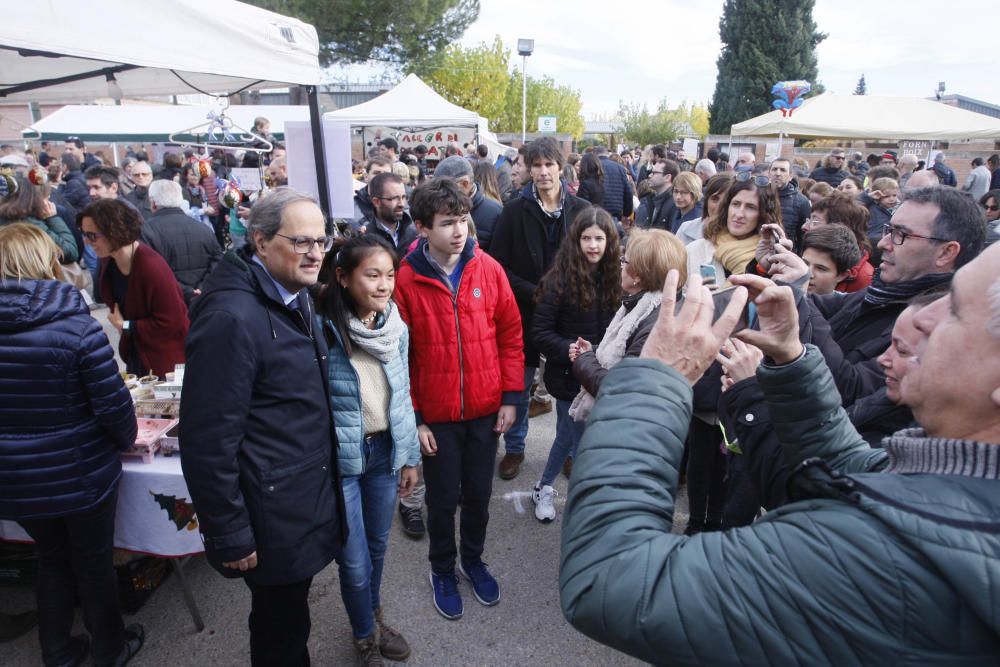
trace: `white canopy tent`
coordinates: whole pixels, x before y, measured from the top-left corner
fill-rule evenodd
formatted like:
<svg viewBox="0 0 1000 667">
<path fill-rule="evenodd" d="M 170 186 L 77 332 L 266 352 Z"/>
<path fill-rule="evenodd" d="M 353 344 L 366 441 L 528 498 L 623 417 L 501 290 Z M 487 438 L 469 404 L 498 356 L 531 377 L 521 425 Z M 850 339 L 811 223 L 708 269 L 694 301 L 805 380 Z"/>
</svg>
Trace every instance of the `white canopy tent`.
<svg viewBox="0 0 1000 667">
<path fill-rule="evenodd" d="M 314 85 L 320 82 L 318 34 L 311 25 L 233 0 L 143 0 L 90 0 L 84 5 L 72 0 L 20 3 L 0 25 L 0 98 L 39 102 L 89 101 L 109 95 L 107 76 L 114 76 L 123 94 L 129 97 L 157 96 L 201 92 L 232 94 L 247 88 L 281 87 L 289 84 Z"/>
<path fill-rule="evenodd" d="M 773 111 L 732 126 L 731 136 L 777 136 L 848 139 L 932 140 L 1000 139 L 1000 119 L 968 111 L 923 98 L 886 97 L 862 95 L 836 95 L 827 93 L 807 100 L 790 117 L 784 118 L 780 111 Z"/>
<path fill-rule="evenodd" d="M 494 134 L 489 131 L 487 121 L 476 112 L 467 110 L 450 102 L 433 90 L 415 74 L 410 74 L 396 86 L 382 95 L 364 103 L 325 113 L 323 119 L 347 123 L 353 128 L 380 127 L 391 128 L 403 133 L 415 133 L 443 128 L 467 128 L 473 131 L 479 143 L 485 143 L 490 147 L 493 158 L 507 147 L 497 142 Z"/>
<path fill-rule="evenodd" d="M 73 0 L 20 3 L 0 25 L 0 99 L 30 102 L 60 102 L 89 101 L 102 97 L 138 97 L 204 93 L 225 97 L 247 89 L 302 85 L 307 86 L 318 182 L 326 182 L 317 90 L 321 77 L 318 57 L 319 41 L 315 28 L 298 20 L 232 0 L 142 0 L 90 0 L 83 5 Z M 321 188 L 318 194 L 323 210 L 329 211 L 329 192 Z"/>
<path fill-rule="evenodd" d="M 40 134 L 39 140 L 63 141 L 70 136 L 76 136 L 87 142 L 167 143 L 171 134 L 183 129 L 206 123 L 208 114 L 219 111 L 217 107 L 202 105 L 137 105 L 118 106 L 92 105 L 71 105 L 65 106 L 32 125 L 32 129 Z M 267 117 L 271 124 L 271 134 L 278 139 L 283 138 L 285 123 L 289 121 L 309 121 L 308 106 L 254 105 L 229 106 L 225 114 L 242 128 L 251 129 L 256 116 Z M 192 134 L 184 134 L 174 138 L 189 140 L 195 138 Z M 35 134 L 29 130 L 24 135 Z"/>
</svg>

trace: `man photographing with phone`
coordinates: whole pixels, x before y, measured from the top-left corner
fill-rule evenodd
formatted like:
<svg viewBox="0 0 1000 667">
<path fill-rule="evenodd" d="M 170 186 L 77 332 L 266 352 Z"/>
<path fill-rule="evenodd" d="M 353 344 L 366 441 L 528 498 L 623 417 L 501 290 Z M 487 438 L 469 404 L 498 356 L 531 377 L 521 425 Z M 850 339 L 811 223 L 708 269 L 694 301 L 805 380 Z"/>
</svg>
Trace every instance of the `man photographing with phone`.
<svg viewBox="0 0 1000 667">
<path fill-rule="evenodd" d="M 850 425 L 825 364 L 815 347 L 801 345 L 793 291 L 756 276 L 733 276 L 740 288 L 714 326 L 710 297 L 696 274 L 689 279 L 685 304 L 674 314 L 675 271 L 668 276 L 659 317 L 639 359 L 625 359 L 608 373 L 578 451 L 564 519 L 560 579 L 561 603 L 567 619 L 583 633 L 646 661 L 677 664 L 728 664 L 736 655 L 743 664 L 989 664 L 1000 651 L 1000 619 L 995 612 L 1000 576 L 1000 480 L 1000 333 L 991 322 L 1000 317 L 1000 248 L 992 248 L 957 272 L 949 295 L 917 312 L 915 322 L 923 337 L 918 363 L 901 382 L 900 395 L 926 430 L 898 432 L 883 450 L 871 449 Z M 757 374 L 786 454 L 804 463 L 794 481 L 798 501 L 777 509 L 748 527 L 687 537 L 672 533 L 672 516 L 684 436 L 691 413 L 691 388 L 727 339 L 746 297 L 747 288 L 759 312 L 760 331 L 743 330 L 737 337 L 762 349 L 766 357 Z"/>
</svg>

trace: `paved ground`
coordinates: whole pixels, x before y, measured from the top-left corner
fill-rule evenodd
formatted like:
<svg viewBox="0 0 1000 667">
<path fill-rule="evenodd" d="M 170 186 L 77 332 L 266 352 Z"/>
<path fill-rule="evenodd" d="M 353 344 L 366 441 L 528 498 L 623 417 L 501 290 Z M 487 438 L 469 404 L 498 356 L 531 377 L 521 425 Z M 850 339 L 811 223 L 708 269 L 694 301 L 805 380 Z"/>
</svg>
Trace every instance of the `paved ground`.
<svg viewBox="0 0 1000 667">
<path fill-rule="evenodd" d="M 406 664 L 411 666 L 518 665 L 612 666 L 641 664 L 618 652 L 588 639 L 569 626 L 561 615 L 558 598 L 559 535 L 566 488 L 565 477 L 556 482 L 559 518 L 546 526 L 535 521 L 530 498 L 523 498 L 521 511 L 510 494 L 528 493 L 540 474 L 554 433 L 554 412 L 531 420 L 526 461 L 520 476 L 512 481 L 495 480 L 485 560 L 500 582 L 503 600 L 492 609 L 479 606 L 465 582 L 459 586 L 465 600 L 465 616 L 456 622 L 442 619 L 433 608 L 428 580 L 427 540 L 414 541 L 401 534 L 397 520 L 392 531 L 383 584 L 383 600 L 388 621 L 408 638 L 414 652 Z M 247 620 L 249 593 L 242 583 L 222 579 L 200 557 L 192 560 L 186 570 L 206 624 L 204 632 L 196 632 L 186 609 L 176 577 L 171 576 L 136 615 L 125 622 L 141 622 L 146 628 L 148 642 L 134 664 L 147 667 L 233 666 L 249 664 Z M 314 666 L 353 665 L 356 659 L 340 595 L 336 566 L 329 566 L 315 578 L 311 593 L 313 625 L 310 647 Z M 0 645 L 0 666 L 40 665 L 36 631 L 14 642 Z M 0 611 L 16 612 L 35 606 L 31 589 L 0 588 Z M 684 498 L 678 512 L 678 531 L 686 520 Z"/>
</svg>

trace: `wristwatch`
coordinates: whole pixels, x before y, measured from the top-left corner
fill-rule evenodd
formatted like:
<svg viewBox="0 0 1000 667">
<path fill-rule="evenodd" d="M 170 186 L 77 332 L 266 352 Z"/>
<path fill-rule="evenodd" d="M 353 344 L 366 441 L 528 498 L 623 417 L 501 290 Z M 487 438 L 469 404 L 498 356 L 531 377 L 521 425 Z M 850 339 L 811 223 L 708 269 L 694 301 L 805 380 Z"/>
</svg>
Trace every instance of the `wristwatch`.
<svg viewBox="0 0 1000 667">
<path fill-rule="evenodd" d="M 122 326 L 122 333 L 125 334 L 129 334 L 130 332 L 131 325 L 130 321 L 126 320 L 124 320 Z"/>
</svg>

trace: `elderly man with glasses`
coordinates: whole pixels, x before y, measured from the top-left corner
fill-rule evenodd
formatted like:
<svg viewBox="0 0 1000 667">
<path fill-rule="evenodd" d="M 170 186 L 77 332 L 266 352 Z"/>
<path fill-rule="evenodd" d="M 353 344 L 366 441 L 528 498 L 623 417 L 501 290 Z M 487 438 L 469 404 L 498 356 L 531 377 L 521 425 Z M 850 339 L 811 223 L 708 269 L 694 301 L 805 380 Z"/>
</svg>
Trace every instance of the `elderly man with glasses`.
<svg viewBox="0 0 1000 667">
<path fill-rule="evenodd" d="M 124 197 L 139 210 L 145 221 L 152 215 L 152 210 L 148 195 L 153 176 L 151 167 L 146 161 L 138 161 L 132 166 L 130 178 L 134 184 L 134 188 Z"/>
<path fill-rule="evenodd" d="M 247 244 L 225 256 L 202 286 L 203 294 L 192 303 L 190 335 L 187 340 L 187 368 L 181 402 L 184 417 L 180 429 L 183 473 L 198 513 L 209 563 L 225 576 L 243 578 L 251 593 L 250 638 L 251 665 L 309 665 L 310 618 L 308 596 L 312 578 L 339 554 L 345 535 L 344 511 L 336 457 L 337 448 L 330 408 L 325 338 L 316 326 L 315 308 L 308 289 L 316 283 L 324 256 L 332 248 L 332 229 L 312 197 L 283 186 L 257 201 L 250 214 Z"/>
</svg>

